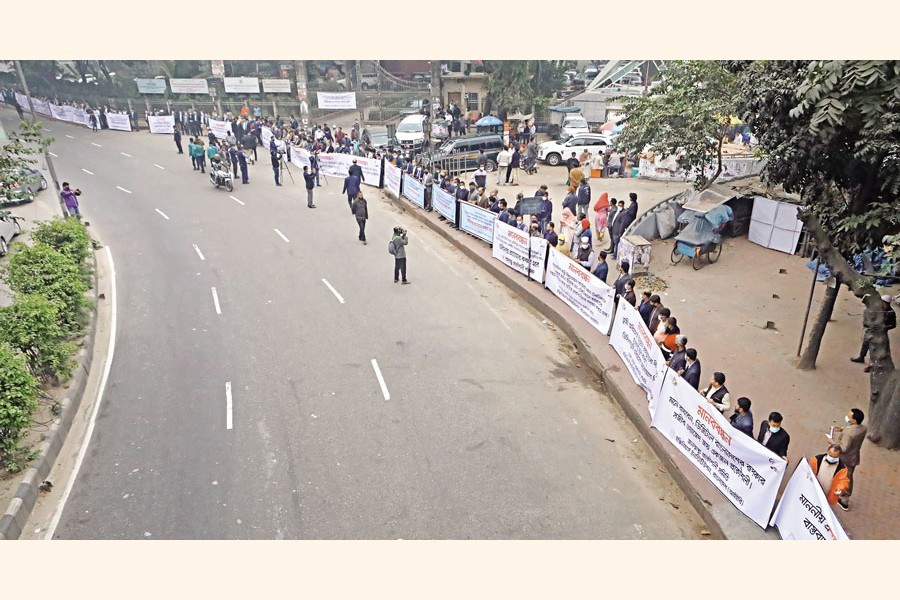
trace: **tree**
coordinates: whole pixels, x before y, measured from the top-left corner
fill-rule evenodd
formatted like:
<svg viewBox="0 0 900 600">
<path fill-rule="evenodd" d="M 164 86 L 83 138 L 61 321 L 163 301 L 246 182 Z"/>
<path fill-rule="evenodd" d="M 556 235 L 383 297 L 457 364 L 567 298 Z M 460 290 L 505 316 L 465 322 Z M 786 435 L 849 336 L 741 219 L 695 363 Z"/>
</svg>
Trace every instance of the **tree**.
<svg viewBox="0 0 900 600">
<path fill-rule="evenodd" d="M 871 355 L 869 439 L 890 449 L 900 448 L 900 377 L 892 361 L 879 296 L 871 274 L 861 275 L 851 266 L 850 259 L 857 252 L 875 250 L 880 244 L 895 242 L 900 231 L 900 214 L 896 202 L 900 181 L 900 61 L 757 61 L 731 64 L 731 69 L 740 74 L 740 113 L 752 127 L 767 160 L 763 174 L 768 182 L 783 185 L 787 192 L 799 192 L 807 207 L 799 216 L 816 243 L 821 259 L 866 306 L 863 324 L 869 338 Z M 900 256 L 900 246 L 886 248 L 895 264 Z"/>
<path fill-rule="evenodd" d="M 500 118 L 505 120 L 508 113 L 520 112 L 524 113 L 546 107 L 553 95 L 564 83 L 564 67 L 552 61 L 534 60 L 530 61 L 518 60 L 507 60 L 503 61 L 489 61 L 484 65 L 487 73 L 486 86 L 488 94 L 485 104 L 485 112 L 490 113 L 494 108 Z"/>
<path fill-rule="evenodd" d="M 9 140 L 5 145 L 0 146 L 0 187 L 7 189 L 16 184 L 20 183 L 21 175 L 21 169 L 29 167 L 36 162 L 35 156 L 42 154 L 45 148 L 49 147 L 54 139 L 42 137 L 42 126 L 39 122 L 23 121 L 19 126 L 18 131 L 10 131 Z M 24 111 L 29 107 L 23 107 Z"/>
<path fill-rule="evenodd" d="M 664 158 L 671 155 L 677 156 L 680 164 L 686 171 L 697 170 L 695 186 L 702 190 L 710 186 L 722 172 L 722 146 L 726 130 L 736 109 L 738 93 L 737 79 L 723 61 L 674 61 L 663 76 L 661 83 L 655 88 L 652 96 L 622 98 L 626 126 L 617 140 L 617 146 L 638 150 L 650 145 L 657 154 Z M 711 177 L 706 176 L 705 169 L 708 164 L 716 164 L 717 168 Z"/>
</svg>

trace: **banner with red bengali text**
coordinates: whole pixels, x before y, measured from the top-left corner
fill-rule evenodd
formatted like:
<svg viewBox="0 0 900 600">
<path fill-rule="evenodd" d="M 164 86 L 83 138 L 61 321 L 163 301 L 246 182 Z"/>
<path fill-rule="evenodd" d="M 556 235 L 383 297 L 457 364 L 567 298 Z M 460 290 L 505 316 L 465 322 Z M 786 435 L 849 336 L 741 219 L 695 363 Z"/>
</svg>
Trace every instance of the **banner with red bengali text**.
<svg viewBox="0 0 900 600">
<path fill-rule="evenodd" d="M 807 540 L 826 541 L 845 540 L 849 539 L 831 507 L 823 490 L 806 457 L 804 457 L 797 466 L 786 487 L 770 523 L 777 528 L 783 540 Z"/>
<path fill-rule="evenodd" d="M 618 353 L 635 382 L 647 392 L 650 416 L 654 415 L 659 397 L 659 393 L 663 380 L 668 369 L 661 350 L 635 307 L 620 297 L 616 310 L 609 342 Z"/>
<path fill-rule="evenodd" d="M 556 250 L 550 250 L 547 268 L 546 287 L 567 304 L 605 336 L 609 331 L 613 316 L 614 296 L 614 289 L 592 274 L 575 261 Z"/>
</svg>

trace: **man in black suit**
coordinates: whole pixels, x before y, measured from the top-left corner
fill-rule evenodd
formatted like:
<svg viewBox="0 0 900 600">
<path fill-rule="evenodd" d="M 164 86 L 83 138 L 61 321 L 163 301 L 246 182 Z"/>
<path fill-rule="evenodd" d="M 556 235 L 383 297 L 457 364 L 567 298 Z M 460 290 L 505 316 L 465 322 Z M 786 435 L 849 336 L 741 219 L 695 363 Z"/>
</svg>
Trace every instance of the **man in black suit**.
<svg viewBox="0 0 900 600">
<path fill-rule="evenodd" d="M 787 455 L 790 438 L 789 434 L 781 427 L 783 418 L 781 414 L 777 412 L 770 413 L 768 421 L 761 423 L 757 441 L 777 455 L 787 460 Z"/>
<path fill-rule="evenodd" d="M 682 375 L 683 379 L 693 387 L 699 390 L 699 386 L 701 374 L 701 365 L 697 357 L 697 351 L 693 348 L 688 348 L 685 352 L 685 365 L 684 372 Z"/>
<path fill-rule="evenodd" d="M 619 275 L 612 286 L 615 288 L 616 297 L 625 295 L 625 283 L 631 279 L 629 274 L 630 266 L 628 260 L 624 260 L 619 263 Z"/>
</svg>

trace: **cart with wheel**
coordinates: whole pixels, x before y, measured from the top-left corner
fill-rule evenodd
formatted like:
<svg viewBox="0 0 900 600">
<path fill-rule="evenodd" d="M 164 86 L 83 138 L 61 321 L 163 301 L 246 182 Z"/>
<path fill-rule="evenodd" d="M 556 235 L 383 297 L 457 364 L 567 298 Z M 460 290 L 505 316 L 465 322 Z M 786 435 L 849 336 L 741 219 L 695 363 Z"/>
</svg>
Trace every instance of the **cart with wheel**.
<svg viewBox="0 0 900 600">
<path fill-rule="evenodd" d="M 703 267 L 704 263 L 714 263 L 719 259 L 722 249 L 722 231 L 732 219 L 733 214 L 730 207 L 724 204 L 715 209 L 705 213 L 687 210 L 679 217 L 678 221 L 686 225 L 675 238 L 674 246 L 670 257 L 673 264 L 678 264 L 685 256 L 690 257 L 693 269 L 698 270 Z"/>
</svg>

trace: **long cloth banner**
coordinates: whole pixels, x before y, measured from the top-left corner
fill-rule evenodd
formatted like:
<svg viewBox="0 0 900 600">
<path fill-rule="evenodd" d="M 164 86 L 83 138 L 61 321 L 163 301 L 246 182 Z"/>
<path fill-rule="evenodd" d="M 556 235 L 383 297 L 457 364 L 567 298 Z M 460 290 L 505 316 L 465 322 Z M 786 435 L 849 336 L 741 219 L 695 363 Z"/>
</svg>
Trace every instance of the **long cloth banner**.
<svg viewBox="0 0 900 600">
<path fill-rule="evenodd" d="M 231 124 L 228 122 L 223 120 L 209 119 L 209 130 L 219 139 L 224 140 L 232 131 Z"/>
<path fill-rule="evenodd" d="M 477 206 L 468 202 L 460 202 L 460 219 L 459 228 L 463 231 L 475 236 L 483 240 L 489 244 L 493 244 L 493 234 L 494 230 L 493 223 L 497 219 L 497 215 L 489 210 Z"/>
<path fill-rule="evenodd" d="M 148 123 L 150 128 L 150 132 L 156 134 L 170 134 L 174 132 L 174 117 L 170 115 L 168 116 L 148 116 Z"/>
<path fill-rule="evenodd" d="M 127 114 L 107 113 L 106 116 L 107 122 L 109 129 L 123 131 L 131 131 L 131 125 L 130 120 Z"/>
<path fill-rule="evenodd" d="M 412 203 L 421 208 L 424 208 L 425 204 L 425 187 L 423 183 L 417 180 L 409 174 L 404 172 L 402 176 L 403 183 L 402 188 L 403 197 L 404 196 L 409 199 Z"/>
<path fill-rule="evenodd" d="M 848 538 L 840 523 L 829 505 L 825 494 L 805 456 L 798 465 L 788 483 L 770 523 L 777 527 L 782 538 L 786 540 L 816 540 L 820 541 L 847 540 Z"/>
<path fill-rule="evenodd" d="M 647 392 L 651 418 L 655 413 L 663 380 L 668 368 L 660 349 L 636 308 L 622 298 L 618 303 L 609 342 L 618 353 L 635 382 Z"/>
<path fill-rule="evenodd" d="M 609 332 L 613 316 L 614 296 L 614 289 L 593 275 L 574 260 L 553 249 L 549 254 L 546 278 L 546 287 L 588 321 L 592 326 L 605 335 Z"/>
<path fill-rule="evenodd" d="M 452 223 L 456 224 L 456 200 L 454 196 L 443 190 L 436 184 L 432 184 L 432 205 L 435 210 L 442 215 Z"/>
<path fill-rule="evenodd" d="M 339 92 L 335 93 L 323 92 L 317 92 L 317 100 L 319 109 L 357 109 L 356 92 Z"/>
<path fill-rule="evenodd" d="M 768 523 L 778 489 L 787 467 L 786 462 L 749 436 L 731 426 L 727 419 L 705 398 L 687 382 L 668 369 L 663 382 L 658 406 L 651 422 L 700 472 L 742 512 L 764 529 Z"/>
<path fill-rule="evenodd" d="M 363 172 L 363 183 L 372 186 L 378 187 L 380 182 L 381 170 L 381 160 L 354 156 L 349 154 L 337 153 L 318 153 L 317 158 L 321 174 L 324 175 L 343 179 L 349 175 L 349 169 L 353 164 L 354 159 Z"/>
<path fill-rule="evenodd" d="M 385 172 L 384 185 L 395 197 L 399 198 L 401 193 L 401 169 L 386 162 L 384 163 Z"/>
<path fill-rule="evenodd" d="M 544 264 L 549 244 L 544 238 L 530 236 L 514 227 L 502 222 L 498 219 L 493 222 L 494 227 L 492 256 L 506 265 L 522 274 L 528 274 L 530 279 L 544 282 L 545 274 Z M 532 248 L 529 256 L 529 243 Z M 530 269 L 527 267 L 530 258 Z"/>
</svg>

